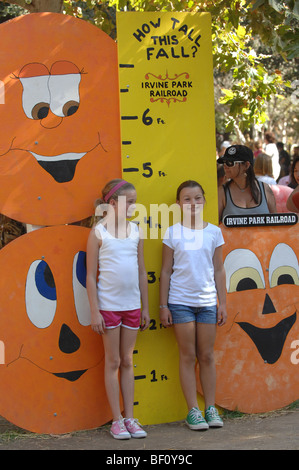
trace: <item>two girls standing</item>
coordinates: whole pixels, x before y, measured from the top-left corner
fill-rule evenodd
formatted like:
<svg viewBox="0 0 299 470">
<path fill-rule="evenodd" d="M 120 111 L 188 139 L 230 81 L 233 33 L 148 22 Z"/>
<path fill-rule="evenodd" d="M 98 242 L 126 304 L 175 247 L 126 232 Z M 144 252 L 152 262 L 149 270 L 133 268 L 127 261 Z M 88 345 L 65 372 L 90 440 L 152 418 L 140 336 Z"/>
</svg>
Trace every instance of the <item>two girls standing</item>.
<svg viewBox="0 0 299 470">
<path fill-rule="evenodd" d="M 216 378 L 213 350 L 217 326 L 226 322 L 225 293 L 225 277 L 222 259 L 223 238 L 219 228 L 202 220 L 202 209 L 205 202 L 203 189 L 195 181 L 187 181 L 178 188 L 177 201 L 184 215 L 182 224 L 177 224 L 167 230 L 164 238 L 162 267 L 160 282 L 160 316 L 163 326 L 169 326 L 173 324 L 180 352 L 180 380 L 189 411 L 186 422 L 191 429 L 205 429 L 211 426 L 222 426 L 222 422 L 214 405 Z M 122 180 L 113 180 L 103 189 L 103 202 L 107 204 L 106 216 L 91 230 L 87 248 L 87 289 L 91 311 L 92 329 L 102 335 L 105 352 L 105 386 L 113 417 L 111 435 L 117 439 L 145 437 L 146 433 L 133 416 L 134 388 L 134 378 L 132 357 L 141 318 L 141 330 L 147 329 L 149 323 L 147 277 L 143 257 L 143 236 L 137 225 L 126 219 L 132 216 L 136 201 L 136 191 L 133 185 Z M 197 405 L 195 370 L 196 357 L 200 365 L 200 375 L 206 406 L 205 421 Z M 119 372 L 125 419 L 121 414 L 119 399 Z M 219 302 L 217 310 L 217 293 Z"/>
</svg>

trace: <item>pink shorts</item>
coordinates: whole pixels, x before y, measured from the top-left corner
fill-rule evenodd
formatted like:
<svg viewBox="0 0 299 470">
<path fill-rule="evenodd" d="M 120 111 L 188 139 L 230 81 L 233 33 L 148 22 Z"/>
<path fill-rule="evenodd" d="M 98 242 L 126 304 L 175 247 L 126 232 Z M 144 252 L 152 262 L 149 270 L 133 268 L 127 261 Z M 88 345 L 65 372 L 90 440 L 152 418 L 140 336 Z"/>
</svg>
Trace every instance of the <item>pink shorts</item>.
<svg viewBox="0 0 299 470">
<path fill-rule="evenodd" d="M 122 311 L 109 311 L 99 310 L 104 319 L 106 328 L 109 329 L 115 328 L 121 326 L 131 329 L 139 329 L 140 323 L 141 309 Z"/>
</svg>

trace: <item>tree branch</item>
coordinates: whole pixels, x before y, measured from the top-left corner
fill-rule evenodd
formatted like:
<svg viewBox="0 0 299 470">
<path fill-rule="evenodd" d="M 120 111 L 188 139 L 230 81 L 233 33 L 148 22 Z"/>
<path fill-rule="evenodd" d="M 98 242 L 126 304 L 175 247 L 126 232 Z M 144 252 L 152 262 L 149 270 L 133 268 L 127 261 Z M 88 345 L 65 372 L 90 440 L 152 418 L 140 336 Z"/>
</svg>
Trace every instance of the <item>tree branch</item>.
<svg viewBox="0 0 299 470">
<path fill-rule="evenodd" d="M 48 12 L 61 13 L 63 9 L 63 0 L 13 0 L 11 1 L 9 0 L 8 3 L 15 4 L 27 10 L 31 13 L 42 12 Z"/>
</svg>

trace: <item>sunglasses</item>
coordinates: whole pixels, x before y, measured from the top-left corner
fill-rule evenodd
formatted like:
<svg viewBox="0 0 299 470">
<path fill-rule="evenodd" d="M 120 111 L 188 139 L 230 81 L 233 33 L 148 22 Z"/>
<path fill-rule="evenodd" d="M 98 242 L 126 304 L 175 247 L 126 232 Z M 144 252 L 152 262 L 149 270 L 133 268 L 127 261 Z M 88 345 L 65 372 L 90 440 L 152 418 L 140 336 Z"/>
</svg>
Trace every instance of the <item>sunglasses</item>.
<svg viewBox="0 0 299 470">
<path fill-rule="evenodd" d="M 244 161 L 236 161 L 228 160 L 223 163 L 223 164 L 227 166 L 228 167 L 233 167 L 236 165 L 234 164 L 240 163 L 244 163 Z"/>
</svg>

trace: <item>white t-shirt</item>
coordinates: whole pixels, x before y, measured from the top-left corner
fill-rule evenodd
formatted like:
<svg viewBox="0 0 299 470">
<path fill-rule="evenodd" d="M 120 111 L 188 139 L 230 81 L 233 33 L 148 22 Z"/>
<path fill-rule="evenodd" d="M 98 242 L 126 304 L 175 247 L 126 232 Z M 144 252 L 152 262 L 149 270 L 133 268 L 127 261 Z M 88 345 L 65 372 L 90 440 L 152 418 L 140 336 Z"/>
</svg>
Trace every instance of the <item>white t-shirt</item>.
<svg viewBox="0 0 299 470">
<path fill-rule="evenodd" d="M 224 244 L 224 240 L 220 228 L 210 223 L 202 230 L 195 230 L 183 227 L 179 222 L 166 230 L 163 243 L 169 247 L 174 251 L 173 271 L 171 275 L 168 302 L 175 304 L 191 306 L 196 307 L 217 305 L 217 294 L 214 276 L 213 256 L 216 248 Z"/>
<path fill-rule="evenodd" d="M 130 222 L 130 233 L 128 237 L 123 239 L 113 237 L 101 223 L 96 226 L 95 233 L 99 235 L 102 240 L 102 245 L 99 251 L 99 275 L 97 287 L 98 291 L 99 306 L 101 310 L 116 311 L 134 310 L 140 308 L 141 304 L 139 284 L 138 254 L 139 232 L 137 224 Z"/>
<path fill-rule="evenodd" d="M 280 168 L 279 159 L 279 153 L 277 147 L 275 143 L 270 143 L 265 146 L 265 153 L 271 157 L 272 159 L 272 166 L 273 176 L 275 180 L 277 180 L 279 176 L 281 167 Z"/>
</svg>

